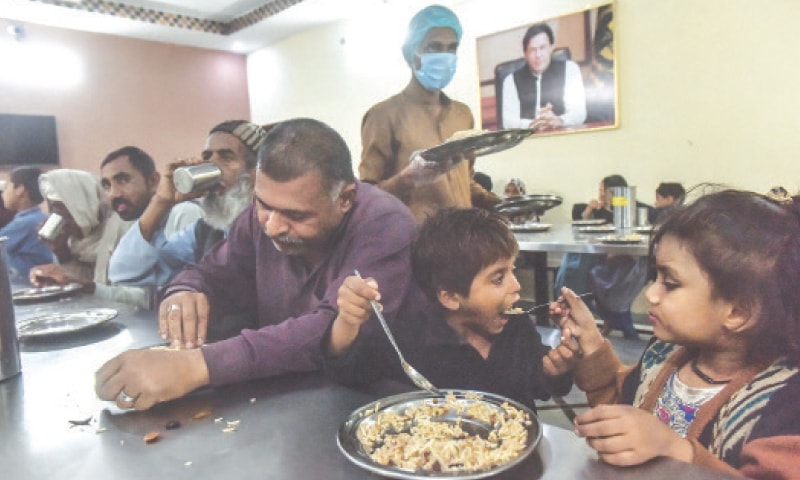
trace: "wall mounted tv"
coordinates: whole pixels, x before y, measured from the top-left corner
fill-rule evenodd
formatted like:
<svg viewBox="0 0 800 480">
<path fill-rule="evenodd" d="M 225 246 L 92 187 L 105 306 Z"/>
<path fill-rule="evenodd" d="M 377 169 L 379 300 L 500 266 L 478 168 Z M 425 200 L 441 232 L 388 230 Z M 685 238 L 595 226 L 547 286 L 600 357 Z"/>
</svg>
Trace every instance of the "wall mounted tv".
<svg viewBox="0 0 800 480">
<path fill-rule="evenodd" d="M 51 116 L 8 114 L 0 114 L 0 168 L 20 166 L 36 166 L 59 165 L 59 159 L 55 117 Z"/>
</svg>

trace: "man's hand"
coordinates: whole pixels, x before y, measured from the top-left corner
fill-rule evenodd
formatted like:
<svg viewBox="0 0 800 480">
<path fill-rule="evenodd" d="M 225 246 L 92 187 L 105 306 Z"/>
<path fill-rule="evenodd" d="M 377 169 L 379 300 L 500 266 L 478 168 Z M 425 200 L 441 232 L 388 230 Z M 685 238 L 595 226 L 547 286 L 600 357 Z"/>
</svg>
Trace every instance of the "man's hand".
<svg viewBox="0 0 800 480">
<path fill-rule="evenodd" d="M 173 178 L 174 171 L 178 168 L 201 163 L 203 161 L 196 159 L 181 159 L 169 164 L 167 170 L 160 178 L 156 191 L 138 221 L 141 235 L 144 240 L 148 242 L 152 240 L 154 234 L 161 227 L 164 218 L 168 217 L 170 211 L 173 206 L 181 202 L 202 196 L 206 192 L 196 192 L 188 194 L 182 194 L 175 189 Z"/>
<path fill-rule="evenodd" d="M 339 313 L 333 323 L 328 349 L 331 354 L 337 356 L 342 354 L 350 347 L 357 336 L 361 326 L 370 318 L 373 313 L 370 300 L 379 301 L 381 297 L 378 289 L 378 285 L 374 278 L 363 279 L 356 276 L 350 276 L 345 279 L 338 291 L 337 305 L 339 309 Z"/>
<path fill-rule="evenodd" d="M 665 456 L 686 462 L 691 462 L 693 458 L 693 448 L 690 442 L 679 435 L 651 413 L 629 405 L 599 405 L 575 417 L 575 433 L 579 436 L 587 438 L 587 443 L 598 452 L 599 459 L 617 466 L 638 465 L 658 456 Z"/>
<path fill-rule="evenodd" d="M 537 116 L 531 124 L 532 128 L 536 123 L 540 123 L 538 129 L 544 131 L 557 129 L 563 127 L 564 125 L 563 119 L 554 113 L 552 104 L 548 103 L 545 107 L 541 108 L 537 111 Z"/>
<path fill-rule="evenodd" d="M 192 349 L 203 345 L 207 335 L 209 308 L 208 300 L 205 294 L 196 292 L 177 292 L 164 299 L 159 306 L 159 331 L 161 338 L 168 341 L 172 347 Z"/>
<path fill-rule="evenodd" d="M 414 187 L 418 187 L 435 183 L 441 176 L 452 168 L 461 158 L 459 155 L 442 162 L 430 161 L 423 158 L 419 151 L 413 153 L 409 165 L 402 170 L 400 175 L 406 178 Z"/>
<path fill-rule="evenodd" d="M 31 268 L 29 275 L 29 281 L 33 286 L 38 287 L 53 285 L 57 285 L 62 286 L 71 283 L 79 283 L 85 286 L 92 284 L 90 280 L 74 277 L 62 266 L 57 264 L 47 264 L 38 266 Z"/>
<path fill-rule="evenodd" d="M 162 175 L 158 185 L 154 199 L 165 203 L 171 206 L 184 201 L 200 197 L 206 193 L 205 191 L 193 192 L 187 194 L 183 194 L 177 191 L 174 185 L 173 176 L 175 170 L 180 167 L 196 165 L 204 162 L 199 159 L 178 159 L 168 165 L 167 171 Z"/>
<path fill-rule="evenodd" d="M 115 401 L 120 408 L 127 409 L 146 410 L 158 403 L 181 397 L 209 383 L 208 369 L 201 351 L 197 349 L 180 351 L 150 350 L 129 350 L 106 362 L 95 374 L 95 389 L 98 397 L 104 400 Z M 127 397 L 132 397 L 131 401 L 126 401 Z"/>
</svg>

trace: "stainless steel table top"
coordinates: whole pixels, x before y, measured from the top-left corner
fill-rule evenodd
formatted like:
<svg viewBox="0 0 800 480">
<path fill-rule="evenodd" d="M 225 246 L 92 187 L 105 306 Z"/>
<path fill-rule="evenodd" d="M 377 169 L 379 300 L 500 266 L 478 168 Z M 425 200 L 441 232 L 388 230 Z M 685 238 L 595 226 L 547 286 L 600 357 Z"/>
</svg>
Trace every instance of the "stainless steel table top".
<svg viewBox="0 0 800 480">
<path fill-rule="evenodd" d="M 622 245 L 618 244 L 609 244 L 601 242 L 600 238 L 610 233 L 585 233 L 581 232 L 570 224 L 553 224 L 549 231 L 526 233 L 514 233 L 521 251 L 532 252 L 587 253 L 620 254 L 638 256 L 646 256 L 648 252 L 649 235 L 641 234 L 643 240 L 639 243 Z"/>
<path fill-rule="evenodd" d="M 74 298 L 68 308 L 88 308 L 101 305 L 121 309 L 118 318 L 76 335 L 57 337 L 22 344 L 22 374 L 0 383 L 0 462 L 3 480 L 74 479 L 90 480 L 127 479 L 363 479 L 380 478 L 350 463 L 337 449 L 335 437 L 340 425 L 352 411 L 373 400 L 408 389 L 405 385 L 384 383 L 359 391 L 336 385 L 318 373 L 280 377 L 237 384 L 218 389 L 204 388 L 182 399 L 164 403 L 146 412 L 120 411 L 112 403 L 96 400 L 93 389 L 93 373 L 103 362 L 125 349 L 145 347 L 159 343 L 154 312 L 138 310 L 88 297 Z M 544 424 L 544 436 L 535 453 L 523 463 L 497 478 L 511 479 L 560 479 L 601 478 L 629 479 L 720 478 L 715 472 L 662 458 L 634 468 L 618 468 L 599 462 L 591 449 L 571 432 Z M 162 438 L 154 444 L 145 444 L 143 436 L 157 430 Z M 19 320 L 42 306 L 17 308 Z M 79 421 L 94 417 L 93 424 L 73 426 L 69 421 Z M 167 431 L 166 424 L 176 419 L 182 427 Z M 199 412 L 209 412 L 205 418 L 194 419 Z"/>
</svg>

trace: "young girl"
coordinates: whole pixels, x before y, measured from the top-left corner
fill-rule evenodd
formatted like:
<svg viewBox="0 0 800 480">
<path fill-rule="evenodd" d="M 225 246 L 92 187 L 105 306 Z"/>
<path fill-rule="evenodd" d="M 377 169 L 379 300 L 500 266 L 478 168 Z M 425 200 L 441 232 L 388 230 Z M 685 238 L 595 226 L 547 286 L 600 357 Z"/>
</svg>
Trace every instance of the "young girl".
<svg viewBox="0 0 800 480">
<path fill-rule="evenodd" d="M 800 290 L 800 197 L 781 204 L 757 194 L 739 191 L 723 191 L 700 198 L 692 204 L 675 211 L 655 233 L 650 246 L 656 274 L 655 281 L 646 291 L 655 336 L 636 367 L 624 367 L 597 329 L 588 308 L 568 288 L 561 289 L 566 303 L 552 303 L 550 313 L 560 323 L 565 339 L 577 339 L 570 352 L 578 358 L 575 381 L 586 393 L 593 408 L 575 418 L 575 431 L 597 450 L 600 459 L 615 465 L 636 465 L 660 455 L 754 478 L 796 478 L 800 469 L 800 417 L 797 406 L 800 399 Z"/>
</svg>

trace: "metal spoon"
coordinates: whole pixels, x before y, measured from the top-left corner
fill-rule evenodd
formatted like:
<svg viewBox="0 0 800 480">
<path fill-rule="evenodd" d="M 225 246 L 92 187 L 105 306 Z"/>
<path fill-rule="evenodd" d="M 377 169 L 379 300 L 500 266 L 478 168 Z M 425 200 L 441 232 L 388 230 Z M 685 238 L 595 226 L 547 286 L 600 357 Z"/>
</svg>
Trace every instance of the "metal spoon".
<svg viewBox="0 0 800 480">
<path fill-rule="evenodd" d="M 506 314 L 511 314 L 516 315 L 523 314 L 527 314 L 542 308 L 549 307 L 550 303 L 533 306 L 527 309 L 517 308 L 513 308 L 509 309 L 504 312 Z M 579 298 L 586 298 L 592 296 L 593 294 L 592 292 L 588 292 L 577 296 Z M 560 303 L 565 303 L 565 300 L 561 299 Z"/>
<path fill-rule="evenodd" d="M 390 342 L 394 348 L 400 360 L 403 369 L 405 373 L 412 381 L 417 386 L 435 395 L 440 396 L 442 395 L 440 391 L 420 373 L 409 364 L 405 360 L 400 350 L 376 301 L 371 300 L 370 303 L 386 334 Z M 355 274 L 358 278 L 362 278 L 359 272 L 355 269 Z"/>
</svg>

